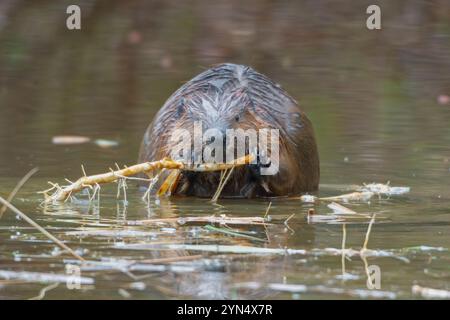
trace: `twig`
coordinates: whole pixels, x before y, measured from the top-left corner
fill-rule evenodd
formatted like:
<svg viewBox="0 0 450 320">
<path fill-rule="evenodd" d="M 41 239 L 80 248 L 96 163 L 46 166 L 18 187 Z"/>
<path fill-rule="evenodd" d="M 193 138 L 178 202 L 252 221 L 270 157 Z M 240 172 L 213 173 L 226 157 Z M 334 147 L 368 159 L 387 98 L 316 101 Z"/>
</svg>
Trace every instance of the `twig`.
<svg viewBox="0 0 450 320">
<path fill-rule="evenodd" d="M 169 196 L 172 194 L 173 190 L 175 190 L 177 186 L 181 173 L 181 171 L 177 169 L 176 169 L 169 173 L 169 174 L 161 185 L 159 189 L 156 194 L 159 197 L 166 195 Z"/>
<path fill-rule="evenodd" d="M 211 200 L 213 202 L 217 202 L 218 198 L 219 198 L 222 191 L 224 187 L 228 181 L 234 169 L 234 166 L 233 166 L 228 173 L 222 183 L 223 184 L 219 184 L 219 186 L 216 192 Z"/>
<path fill-rule="evenodd" d="M 58 288 L 59 283 L 54 283 L 41 289 L 39 295 L 28 299 L 31 300 L 42 300 L 45 296 L 47 292 L 56 288 L 57 286 Z"/>
<path fill-rule="evenodd" d="M 73 255 L 73 256 L 81 261 L 85 261 L 84 259 L 73 250 L 66 245 L 43 228 L 14 206 L 8 202 L 0 196 L 0 202 L 23 219 L 42 233 L 47 237 L 54 242 L 59 246 Z"/>
<path fill-rule="evenodd" d="M 189 217 L 167 218 L 140 220 L 130 224 L 140 224 L 145 225 L 163 223 L 176 223 L 180 225 L 183 225 L 187 223 L 205 223 L 225 225 L 265 225 L 267 224 L 265 219 L 261 217 L 229 217 L 225 215 L 218 216 L 207 216 Z"/>
<path fill-rule="evenodd" d="M 334 214 L 348 214 L 352 215 L 353 214 L 357 214 L 355 211 L 343 206 L 338 203 L 334 202 L 332 202 L 326 206 L 331 209 L 332 209 Z"/>
<path fill-rule="evenodd" d="M 375 220 L 376 214 L 377 213 L 374 213 L 369 223 L 369 225 L 365 236 L 365 240 L 363 246 L 360 251 L 360 256 L 364 264 L 365 271 L 367 276 L 367 282 L 371 284 L 372 286 L 372 281 L 368 267 L 368 263 L 366 255 L 367 247 L 372 226 Z"/>
<path fill-rule="evenodd" d="M 272 204 L 272 202 L 269 202 L 268 208 L 267 206 L 264 217 L 264 219 L 266 219 L 271 208 Z"/>
<path fill-rule="evenodd" d="M 81 164 L 81 169 L 84 177 L 87 177 L 87 175 L 83 164 Z"/>
<path fill-rule="evenodd" d="M 232 229 L 230 229 L 218 228 L 211 225 L 206 225 L 204 228 L 207 230 L 218 232 L 233 236 L 244 238 L 251 240 L 263 242 L 266 242 L 266 240 L 255 237 L 245 234 L 238 232 Z"/>
<path fill-rule="evenodd" d="M 46 197 L 45 202 L 48 203 L 65 200 L 71 193 L 75 193 L 90 186 L 114 182 L 121 176 L 133 176 L 140 173 L 148 173 L 155 170 L 159 170 L 164 168 L 169 169 L 178 169 L 188 171 L 208 172 L 225 170 L 233 167 L 245 165 L 254 160 L 255 156 L 250 154 L 235 160 L 233 163 L 209 164 L 198 164 L 194 165 L 186 164 L 166 158 L 158 161 L 141 163 L 115 171 L 89 176 L 84 176 L 80 178 L 72 184 L 62 187 L 56 184 L 52 184 L 57 190 L 51 195 Z"/>
<path fill-rule="evenodd" d="M 344 223 L 342 224 L 343 228 L 342 249 L 341 262 L 342 268 L 342 272 L 343 280 L 346 272 L 345 267 L 345 253 L 346 235 L 346 224 Z"/>
<path fill-rule="evenodd" d="M 203 256 L 201 255 L 188 255 L 184 256 L 178 256 L 162 258 L 148 259 L 140 260 L 135 263 L 157 264 L 160 264 L 185 261 L 194 260 L 195 260 L 203 258 Z"/>
<path fill-rule="evenodd" d="M 271 208 L 272 202 L 269 202 L 269 204 L 267 208 L 266 209 L 265 214 L 263 219 L 265 220 L 263 221 L 268 221 L 268 214 Z M 271 239 L 269 233 L 269 232 L 266 225 L 264 223 L 264 228 L 267 239 L 267 240 L 270 244 L 271 241 Z"/>
<path fill-rule="evenodd" d="M 374 193 L 369 191 L 364 191 L 362 192 L 354 192 L 352 193 L 329 197 L 319 198 L 319 200 L 324 201 L 341 201 L 345 202 L 354 201 L 367 201 L 371 198 L 373 197 Z"/>
<path fill-rule="evenodd" d="M 363 246 L 361 250 L 367 250 L 367 247 L 372 226 L 375 220 L 376 214 L 377 213 L 374 213 L 369 224 L 366 234 L 365 239 Z"/>
<path fill-rule="evenodd" d="M 296 232 L 288 225 L 288 222 L 291 218 L 295 216 L 295 213 L 291 214 L 284 222 L 284 224 L 287 228 L 288 229 L 292 232 L 290 233 L 293 234 Z"/>
<path fill-rule="evenodd" d="M 6 200 L 6 201 L 11 202 L 17 193 L 21 188 L 29 179 L 30 177 L 36 173 L 39 169 L 40 168 L 36 167 L 32 169 L 17 183 L 17 184 Z M 7 208 L 7 206 L 5 205 L 3 205 L 0 210 L 0 220 Z"/>
</svg>

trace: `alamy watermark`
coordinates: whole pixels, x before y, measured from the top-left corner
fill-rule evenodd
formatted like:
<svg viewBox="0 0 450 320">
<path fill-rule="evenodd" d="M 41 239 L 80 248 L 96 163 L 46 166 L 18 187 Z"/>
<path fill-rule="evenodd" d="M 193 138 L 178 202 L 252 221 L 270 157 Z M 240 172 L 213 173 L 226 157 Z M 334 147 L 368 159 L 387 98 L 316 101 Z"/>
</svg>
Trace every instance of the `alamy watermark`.
<svg viewBox="0 0 450 320">
<path fill-rule="evenodd" d="M 372 30 L 380 30 L 381 28 L 381 8 L 377 5 L 371 5 L 367 7 L 366 12 L 366 13 L 371 15 L 366 19 L 366 25 L 367 29 Z"/>
<path fill-rule="evenodd" d="M 66 13 L 70 15 L 66 18 L 66 25 L 67 29 L 72 30 L 81 30 L 81 8 L 77 5 L 69 5 L 66 10 Z"/>
<path fill-rule="evenodd" d="M 367 288 L 371 290 L 376 289 L 378 290 L 381 289 L 381 270 L 379 266 L 377 265 L 369 265 L 367 268 L 368 277 L 366 282 Z"/>
<path fill-rule="evenodd" d="M 66 13 L 69 15 L 66 20 L 66 25 L 67 29 L 72 30 L 81 30 L 81 9 L 79 5 L 71 4 L 66 9 Z M 367 29 L 372 30 L 381 30 L 381 10 L 380 6 L 376 5 L 369 5 L 366 10 L 366 12 L 369 16 L 366 20 L 366 25 Z"/>
</svg>

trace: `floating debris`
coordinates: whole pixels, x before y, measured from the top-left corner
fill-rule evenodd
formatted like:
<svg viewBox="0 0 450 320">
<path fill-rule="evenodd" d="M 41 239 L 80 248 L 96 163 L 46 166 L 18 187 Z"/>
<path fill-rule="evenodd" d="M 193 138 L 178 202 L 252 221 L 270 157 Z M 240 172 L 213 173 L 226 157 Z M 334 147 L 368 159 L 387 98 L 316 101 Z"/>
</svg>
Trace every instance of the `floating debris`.
<svg viewBox="0 0 450 320">
<path fill-rule="evenodd" d="M 123 298 L 127 299 L 131 298 L 131 294 L 126 290 L 122 288 L 120 288 L 119 287 L 118 292 Z"/>
<path fill-rule="evenodd" d="M 300 198 L 301 201 L 305 203 L 315 203 L 317 201 L 317 197 L 312 195 L 302 195 Z"/>
<path fill-rule="evenodd" d="M 130 225 L 148 225 L 164 223 L 175 223 L 180 225 L 184 225 L 190 223 L 203 223 L 225 225 L 267 225 L 269 218 L 257 217 L 233 217 L 227 216 L 224 214 L 219 216 L 206 216 L 188 217 L 170 218 L 152 219 L 132 221 L 126 222 Z"/>
<path fill-rule="evenodd" d="M 446 251 L 449 249 L 442 247 L 436 247 L 421 245 L 422 246 L 407 247 L 402 249 L 403 251 L 408 252 L 423 252 L 432 251 L 436 251 L 441 252 Z"/>
<path fill-rule="evenodd" d="M 69 235 L 83 237 L 93 236 L 102 237 L 110 237 L 125 238 L 146 237 L 153 236 L 157 233 L 151 232 L 135 230 L 118 230 L 98 229 L 100 230 L 90 229 L 92 230 L 69 231 L 64 234 Z"/>
<path fill-rule="evenodd" d="M 358 187 L 357 191 L 368 192 L 372 192 L 378 195 L 385 195 L 389 196 L 394 195 L 400 195 L 405 194 L 410 192 L 410 187 L 395 187 L 389 186 L 390 182 L 386 183 L 388 184 L 374 183 L 369 184 L 365 184 L 362 186 Z"/>
<path fill-rule="evenodd" d="M 71 260 L 66 260 L 72 263 L 80 265 L 81 271 L 87 272 L 96 271 L 114 270 L 122 272 L 138 271 L 141 272 L 164 272 L 187 273 L 203 270 L 201 267 L 188 265 L 166 264 L 156 264 L 139 262 L 127 260 L 119 259 L 113 259 L 108 261 L 88 261 L 81 263 L 77 261 Z M 175 261 L 175 257 L 172 262 L 179 262 L 188 259 L 181 259 L 184 257 L 177 257 L 179 261 Z"/>
<path fill-rule="evenodd" d="M 117 147 L 119 144 L 120 143 L 114 140 L 100 139 L 96 139 L 93 143 L 102 148 L 108 148 Z"/>
<path fill-rule="evenodd" d="M 57 274 L 50 273 L 28 272 L 24 271 L 16 272 L 14 271 L 0 270 L 0 278 L 8 280 L 21 280 L 29 282 L 50 283 L 68 283 L 73 281 L 73 275 Z M 77 277 L 77 283 L 84 285 L 94 284 L 94 279 L 87 277 L 83 277 L 79 276 L 81 277 Z"/>
<path fill-rule="evenodd" d="M 58 145 L 65 145 L 82 144 L 90 142 L 92 140 L 88 137 L 84 136 L 69 135 L 65 135 L 67 136 L 54 136 L 52 139 L 52 143 Z"/>
<path fill-rule="evenodd" d="M 341 216 L 331 215 L 309 214 L 307 216 L 307 220 L 308 224 L 315 223 L 328 223 L 332 224 L 341 223 L 345 222 L 347 220 L 345 218 Z"/>
<path fill-rule="evenodd" d="M 414 285 L 413 287 L 412 285 L 412 293 L 415 295 L 419 295 L 427 299 L 450 299 L 450 291 L 424 287 L 422 287 L 418 285 Z"/>
<path fill-rule="evenodd" d="M 113 247 L 120 249 L 128 249 L 143 250 L 156 249 L 177 250 L 198 251 L 218 253 L 232 253 L 253 254 L 257 254 L 288 255 L 299 254 L 303 255 L 306 254 L 306 250 L 300 249 L 289 249 L 269 248 L 233 245 L 200 245 L 178 244 L 162 244 L 158 245 L 146 244 L 125 244 L 123 243 L 119 244 L 115 243 Z"/>
<path fill-rule="evenodd" d="M 366 202 L 372 198 L 374 194 L 374 192 L 368 191 L 364 191 L 360 192 L 355 192 L 341 195 L 337 196 L 328 197 L 320 198 L 319 199 L 323 201 L 341 201 L 345 203 L 347 203 L 351 201 L 361 201 Z"/>
<path fill-rule="evenodd" d="M 246 246 L 234 245 L 201 245 L 179 244 L 145 244 L 137 243 L 133 244 L 119 243 L 115 243 L 113 247 L 117 249 L 136 250 L 179 250 L 194 251 L 216 253 L 229 253 L 244 254 L 267 255 L 299 255 L 322 256 L 341 256 L 343 251 L 347 257 L 360 257 L 362 254 L 366 257 L 390 257 L 408 263 L 408 259 L 400 255 L 395 251 L 365 249 L 364 251 L 351 249 L 324 248 L 322 249 L 318 248 L 309 250 L 286 248 L 270 248 Z"/>
<path fill-rule="evenodd" d="M 442 105 L 446 105 L 450 103 L 450 96 L 445 94 L 440 94 L 442 95 L 438 95 L 437 100 L 438 104 Z"/>
<path fill-rule="evenodd" d="M 41 289 L 38 295 L 38 296 L 30 298 L 29 300 L 42 300 L 45 296 L 47 292 L 52 290 L 58 287 L 59 283 L 54 283 Z"/>
<path fill-rule="evenodd" d="M 332 209 L 334 214 L 356 214 L 358 213 L 354 211 L 339 204 L 335 202 L 333 202 L 327 205 L 327 207 L 331 209 Z"/>
<path fill-rule="evenodd" d="M 398 296 L 395 293 L 387 291 L 373 290 L 354 289 L 332 288 L 324 286 L 309 286 L 301 284 L 294 284 L 274 283 L 262 284 L 254 282 L 250 282 L 246 283 L 239 283 L 234 285 L 233 287 L 238 288 L 246 288 L 255 290 L 256 289 L 266 288 L 274 291 L 278 291 L 294 293 L 315 293 L 328 294 L 347 295 L 352 297 L 363 298 L 390 299 L 394 299 Z"/>
<path fill-rule="evenodd" d="M 137 264 L 130 266 L 129 270 L 131 271 L 152 272 L 164 272 L 185 273 L 189 273 L 199 271 L 201 271 L 201 269 L 197 267 L 190 266 L 168 265 L 162 265 L 142 264 Z"/>
<path fill-rule="evenodd" d="M 298 198 L 293 199 L 299 199 L 305 203 L 315 203 L 319 201 L 326 201 L 341 202 L 348 203 L 352 201 L 361 202 L 367 202 L 375 195 L 381 196 L 382 195 L 390 196 L 393 195 L 401 195 L 410 192 L 410 187 L 391 187 L 388 182 L 387 184 L 375 183 L 367 184 L 363 184 L 363 186 L 354 186 L 356 191 L 351 193 L 344 194 L 336 196 L 324 197 L 318 197 L 311 195 L 303 195 Z"/>
<path fill-rule="evenodd" d="M 211 225 L 207 225 L 203 228 L 210 231 L 212 231 L 217 232 L 229 235 L 231 236 L 243 238 L 255 241 L 265 242 L 268 240 L 264 239 L 258 238 L 232 229 L 226 228 L 221 228 L 215 227 Z"/>
<path fill-rule="evenodd" d="M 142 291 L 146 289 L 146 284 L 143 282 L 134 282 L 129 285 L 129 288 L 133 290 L 137 290 Z"/>
</svg>

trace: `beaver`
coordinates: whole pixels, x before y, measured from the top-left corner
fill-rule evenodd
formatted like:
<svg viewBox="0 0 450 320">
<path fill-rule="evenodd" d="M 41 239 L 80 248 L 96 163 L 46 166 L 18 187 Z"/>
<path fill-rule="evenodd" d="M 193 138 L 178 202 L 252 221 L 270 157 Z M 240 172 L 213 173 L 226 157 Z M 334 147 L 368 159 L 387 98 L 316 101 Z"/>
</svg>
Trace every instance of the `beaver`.
<svg viewBox="0 0 450 320">
<path fill-rule="evenodd" d="M 262 128 L 279 129 L 279 162 L 278 171 L 271 175 L 262 175 L 261 170 L 268 164 L 262 164 L 258 156 L 256 163 L 235 168 L 222 191 L 221 197 L 237 197 L 241 198 L 295 196 L 303 193 L 317 191 L 320 174 L 318 151 L 312 124 L 295 100 L 275 82 L 248 66 L 226 63 L 213 67 L 201 73 L 180 87 L 164 104 L 146 130 L 140 148 L 138 162 L 155 161 L 170 156 L 173 145 L 171 133 L 180 128 L 192 131 L 195 122 L 200 121 L 205 128 L 218 128 L 223 132 L 227 129 L 252 129 L 257 130 Z M 172 194 L 201 197 L 211 197 L 217 190 L 221 177 L 220 172 L 203 172 L 183 171 L 175 190 Z M 249 153 L 248 142 L 245 150 Z M 203 140 L 202 147 L 207 144 Z"/>
</svg>

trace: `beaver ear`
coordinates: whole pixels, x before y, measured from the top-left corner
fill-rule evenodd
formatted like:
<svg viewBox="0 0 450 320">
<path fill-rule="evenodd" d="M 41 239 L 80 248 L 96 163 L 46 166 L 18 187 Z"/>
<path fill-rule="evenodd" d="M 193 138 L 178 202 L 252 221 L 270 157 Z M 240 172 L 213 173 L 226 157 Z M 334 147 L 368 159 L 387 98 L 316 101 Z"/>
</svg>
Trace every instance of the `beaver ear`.
<svg viewBox="0 0 450 320">
<path fill-rule="evenodd" d="M 177 117 L 181 117 L 185 112 L 185 108 L 184 99 L 182 99 L 178 104 L 176 111 L 176 113 Z"/>
<path fill-rule="evenodd" d="M 302 128 L 303 126 L 302 121 L 303 123 L 303 117 L 301 113 L 299 112 L 290 112 L 288 118 L 287 118 L 292 126 L 298 128 Z"/>
</svg>

